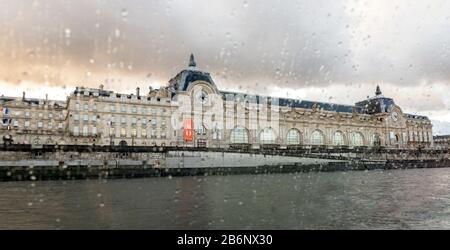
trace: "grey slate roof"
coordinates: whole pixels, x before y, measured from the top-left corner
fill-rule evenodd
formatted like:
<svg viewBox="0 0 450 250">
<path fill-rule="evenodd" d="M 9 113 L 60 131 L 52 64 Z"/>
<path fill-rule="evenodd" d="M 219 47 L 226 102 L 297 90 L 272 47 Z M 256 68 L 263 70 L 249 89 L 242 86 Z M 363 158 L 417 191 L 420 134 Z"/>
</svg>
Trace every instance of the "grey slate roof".
<svg viewBox="0 0 450 250">
<path fill-rule="evenodd" d="M 247 101 L 251 103 L 262 103 L 266 99 L 272 100 L 272 103 L 277 102 L 278 105 L 287 107 L 296 108 L 313 109 L 315 105 L 315 107 L 320 110 L 339 112 L 348 113 L 354 113 L 352 112 L 360 113 L 364 113 L 364 109 L 358 106 L 338 104 L 312 101 L 286 98 L 280 98 L 270 97 L 255 95 L 250 95 L 242 93 L 223 91 L 221 93 L 225 99 L 231 101 L 239 99 L 242 101 Z"/>
<path fill-rule="evenodd" d="M 195 82 L 196 81 L 203 81 L 207 82 L 217 89 L 216 85 L 215 84 L 210 75 L 210 73 L 193 69 L 185 69 L 179 73 L 173 78 L 169 81 L 170 85 L 170 88 L 171 92 L 175 93 L 175 91 L 186 91 L 191 83 Z"/>
<path fill-rule="evenodd" d="M 428 120 L 428 117 L 426 116 L 419 115 L 409 114 L 405 113 L 404 115 L 408 118 L 413 119 L 419 119 Z"/>
<path fill-rule="evenodd" d="M 355 105 L 362 108 L 363 109 L 365 113 L 372 114 L 385 112 L 389 112 L 391 109 L 395 104 L 393 100 L 393 99 L 380 96 L 378 96 L 363 101 L 357 102 Z"/>
<path fill-rule="evenodd" d="M 20 97 L 8 97 L 2 96 L 4 97 L 0 97 L 0 104 L 6 104 L 10 102 L 16 101 L 20 101 L 29 104 L 33 104 L 38 105 L 43 102 L 45 102 L 45 99 L 31 98 L 27 98 L 23 99 Z M 65 106 L 65 102 L 64 101 L 54 100 L 46 100 L 46 102 L 51 104 L 56 108 L 62 108 Z"/>
</svg>

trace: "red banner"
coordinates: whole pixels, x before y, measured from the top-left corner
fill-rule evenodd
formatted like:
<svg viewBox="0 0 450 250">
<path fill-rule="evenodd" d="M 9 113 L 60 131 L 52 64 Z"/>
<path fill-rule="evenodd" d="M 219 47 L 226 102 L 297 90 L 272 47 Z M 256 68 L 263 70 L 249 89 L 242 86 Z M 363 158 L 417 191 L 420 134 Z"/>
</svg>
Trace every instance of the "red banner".
<svg viewBox="0 0 450 250">
<path fill-rule="evenodd" d="M 187 141 L 192 141 L 193 139 L 193 123 L 192 119 L 189 119 L 184 121 L 184 140 Z"/>
</svg>

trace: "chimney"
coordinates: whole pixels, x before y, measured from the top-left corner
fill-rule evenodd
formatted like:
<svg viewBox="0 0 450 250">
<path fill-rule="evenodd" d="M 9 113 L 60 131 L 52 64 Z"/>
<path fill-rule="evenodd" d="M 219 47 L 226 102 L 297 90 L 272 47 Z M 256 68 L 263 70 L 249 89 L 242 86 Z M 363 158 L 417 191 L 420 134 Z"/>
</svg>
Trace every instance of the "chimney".
<svg viewBox="0 0 450 250">
<path fill-rule="evenodd" d="M 25 100 L 25 91 L 23 91 L 23 95 L 22 99 Z"/>
<path fill-rule="evenodd" d="M 140 93 L 140 89 L 138 86 L 136 89 L 136 94 L 139 99 Z"/>
<path fill-rule="evenodd" d="M 375 96 L 378 96 L 382 94 L 381 90 L 380 89 L 379 85 L 377 85 L 375 94 L 377 95 Z"/>
<path fill-rule="evenodd" d="M 189 61 L 189 65 L 187 66 L 195 68 L 196 66 L 196 64 L 195 59 L 193 54 L 191 53 Z"/>
<path fill-rule="evenodd" d="M 45 101 L 47 104 L 48 100 L 48 94 L 46 94 Z"/>
</svg>

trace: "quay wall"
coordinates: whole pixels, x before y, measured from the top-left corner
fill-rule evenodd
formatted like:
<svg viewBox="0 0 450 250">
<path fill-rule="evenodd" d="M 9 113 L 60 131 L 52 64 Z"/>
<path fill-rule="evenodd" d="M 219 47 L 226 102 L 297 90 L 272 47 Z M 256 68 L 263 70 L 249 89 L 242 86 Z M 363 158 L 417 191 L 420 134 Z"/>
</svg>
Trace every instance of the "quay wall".
<svg viewBox="0 0 450 250">
<path fill-rule="evenodd" d="M 272 151 L 260 152 L 253 151 L 247 152 L 229 152 L 204 149 L 191 149 L 178 150 L 163 148 L 95 148 L 91 147 L 75 148 L 55 148 L 49 147 L 37 149 L 0 149 L 0 181 L 17 180 L 79 179 L 106 178 L 128 178 L 160 176 L 206 175 L 225 174 L 285 173 L 315 171 L 328 171 L 386 169 L 446 167 L 450 167 L 448 152 L 437 154 L 432 152 L 420 153 L 408 151 L 400 151 L 395 153 L 383 152 L 348 152 L 334 153 L 281 151 L 271 155 Z"/>
</svg>

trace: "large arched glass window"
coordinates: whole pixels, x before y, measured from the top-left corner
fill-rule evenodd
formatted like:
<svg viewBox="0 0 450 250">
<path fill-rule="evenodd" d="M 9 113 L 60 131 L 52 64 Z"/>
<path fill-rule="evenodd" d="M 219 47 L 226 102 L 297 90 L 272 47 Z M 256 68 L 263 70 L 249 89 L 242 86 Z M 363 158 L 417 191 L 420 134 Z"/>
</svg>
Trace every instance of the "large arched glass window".
<svg viewBox="0 0 450 250">
<path fill-rule="evenodd" d="M 300 132 L 296 129 L 290 129 L 287 134 L 286 137 L 286 144 L 291 145 L 296 145 L 300 144 L 301 140 Z"/>
<path fill-rule="evenodd" d="M 316 145 L 324 145 L 324 137 L 322 132 L 318 130 L 315 130 L 311 135 L 311 144 Z"/>
<path fill-rule="evenodd" d="M 363 136 L 361 133 L 357 132 L 355 133 L 353 133 L 352 140 L 352 145 L 355 146 L 362 146 L 364 145 L 364 141 Z"/>
<path fill-rule="evenodd" d="M 274 135 L 273 129 L 269 128 L 265 128 L 261 131 L 260 136 L 260 143 L 263 144 L 275 144 L 275 139 L 276 141 L 275 133 Z"/>
<path fill-rule="evenodd" d="M 333 140 L 333 145 L 338 145 L 338 146 L 346 144 L 345 143 L 344 138 L 344 134 L 340 131 L 336 131 L 333 135 L 332 142 Z"/>
<path fill-rule="evenodd" d="M 247 143 L 249 142 L 247 129 L 243 127 L 236 127 L 231 131 L 230 138 L 230 143 Z"/>
</svg>

